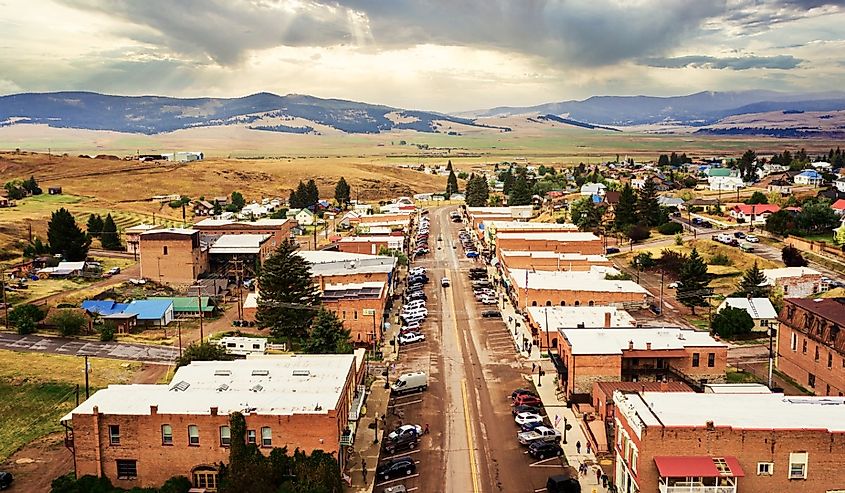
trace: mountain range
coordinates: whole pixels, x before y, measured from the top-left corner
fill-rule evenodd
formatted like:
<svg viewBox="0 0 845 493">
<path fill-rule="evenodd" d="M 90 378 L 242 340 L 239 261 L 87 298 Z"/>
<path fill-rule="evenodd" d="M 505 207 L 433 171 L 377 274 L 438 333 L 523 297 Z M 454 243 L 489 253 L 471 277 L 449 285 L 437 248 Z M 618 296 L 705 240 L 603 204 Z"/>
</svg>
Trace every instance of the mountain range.
<svg viewBox="0 0 845 493">
<path fill-rule="evenodd" d="M 293 94 L 282 96 L 269 93 L 260 93 L 238 98 L 180 98 L 153 96 L 123 96 L 84 92 L 24 93 L 0 97 L 0 127 L 24 124 L 44 124 L 54 127 L 154 134 L 205 126 L 242 125 L 257 131 L 318 134 L 329 131 L 352 133 L 377 133 L 398 130 L 453 133 L 469 128 L 509 131 L 510 127 L 497 124 L 496 120 L 515 116 L 537 124 L 559 123 L 593 130 L 614 130 L 628 126 L 669 124 L 699 128 L 706 133 L 735 132 L 767 134 L 766 127 L 749 123 L 750 127 L 738 127 L 735 121 L 731 130 L 709 128 L 723 121 L 740 115 L 767 114 L 768 124 L 779 114 L 789 115 L 806 112 L 824 119 L 825 113 L 845 110 L 845 92 L 807 93 L 785 93 L 769 91 L 737 91 L 733 92 L 701 92 L 684 96 L 664 97 L 642 96 L 596 96 L 580 101 L 565 101 L 525 107 L 499 107 L 449 115 L 437 112 L 404 109 L 366 103 Z M 814 130 L 806 117 L 798 131 L 810 137 Z"/>
</svg>

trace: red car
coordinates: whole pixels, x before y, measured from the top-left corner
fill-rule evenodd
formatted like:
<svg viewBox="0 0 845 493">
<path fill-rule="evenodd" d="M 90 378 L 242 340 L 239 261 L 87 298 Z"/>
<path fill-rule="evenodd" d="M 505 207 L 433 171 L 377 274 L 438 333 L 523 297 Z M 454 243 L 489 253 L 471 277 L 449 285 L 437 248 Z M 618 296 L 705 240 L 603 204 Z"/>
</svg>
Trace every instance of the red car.
<svg viewBox="0 0 845 493">
<path fill-rule="evenodd" d="M 540 398 L 536 396 L 527 394 L 523 394 L 516 397 L 513 401 L 512 406 L 542 406 L 542 402 Z"/>
</svg>

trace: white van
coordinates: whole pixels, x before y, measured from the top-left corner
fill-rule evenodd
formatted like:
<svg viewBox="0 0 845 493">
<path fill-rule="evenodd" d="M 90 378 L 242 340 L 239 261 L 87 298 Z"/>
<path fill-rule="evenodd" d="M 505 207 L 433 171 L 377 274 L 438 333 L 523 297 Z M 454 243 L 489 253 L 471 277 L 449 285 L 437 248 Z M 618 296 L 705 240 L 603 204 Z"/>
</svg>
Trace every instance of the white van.
<svg viewBox="0 0 845 493">
<path fill-rule="evenodd" d="M 411 392 L 427 390 L 427 374 L 424 372 L 412 372 L 400 375 L 391 386 L 391 391 L 396 394 L 402 394 Z"/>
<path fill-rule="evenodd" d="M 418 316 L 427 316 L 428 310 L 424 307 L 416 307 L 405 310 L 403 310 L 400 315 L 404 318 Z"/>
</svg>

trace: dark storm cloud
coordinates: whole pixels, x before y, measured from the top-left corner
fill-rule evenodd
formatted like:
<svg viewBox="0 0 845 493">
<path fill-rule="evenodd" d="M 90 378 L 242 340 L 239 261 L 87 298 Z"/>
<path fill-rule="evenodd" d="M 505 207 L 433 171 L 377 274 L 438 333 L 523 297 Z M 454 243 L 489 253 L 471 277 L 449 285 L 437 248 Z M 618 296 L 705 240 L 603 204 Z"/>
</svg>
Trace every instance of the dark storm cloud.
<svg viewBox="0 0 845 493">
<path fill-rule="evenodd" d="M 753 69 L 791 69 L 796 67 L 803 61 L 790 55 L 766 56 L 720 57 L 691 55 L 687 56 L 664 58 L 666 57 L 654 57 L 643 60 L 643 64 L 653 67 L 666 68 L 699 68 L 742 70 Z"/>
</svg>

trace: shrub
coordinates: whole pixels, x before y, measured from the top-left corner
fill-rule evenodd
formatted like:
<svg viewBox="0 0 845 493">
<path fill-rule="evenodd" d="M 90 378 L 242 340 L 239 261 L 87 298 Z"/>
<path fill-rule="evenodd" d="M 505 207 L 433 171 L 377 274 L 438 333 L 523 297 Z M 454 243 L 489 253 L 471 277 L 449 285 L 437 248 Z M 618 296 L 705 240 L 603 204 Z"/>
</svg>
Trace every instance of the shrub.
<svg viewBox="0 0 845 493">
<path fill-rule="evenodd" d="M 168 205 L 172 208 L 175 209 L 181 208 L 183 204 L 184 203 L 180 200 L 172 200 L 174 201 L 170 201 Z"/>
<path fill-rule="evenodd" d="M 677 276 L 679 273 L 683 265 L 688 259 L 687 255 L 671 250 L 665 249 L 661 252 L 661 256 L 657 262 L 660 267 L 665 272 L 673 274 Z"/>
<path fill-rule="evenodd" d="M 87 319 L 83 314 L 69 309 L 63 309 L 54 314 L 50 318 L 50 324 L 55 326 L 62 336 L 68 336 L 77 335 L 81 333 L 87 324 Z"/>
<path fill-rule="evenodd" d="M 683 230 L 683 226 L 676 222 L 668 222 L 661 225 L 657 228 L 658 232 L 665 235 L 672 235 L 681 233 Z"/>
<path fill-rule="evenodd" d="M 802 267 L 807 266 L 807 262 L 801 253 L 798 249 L 791 245 L 788 245 L 782 249 L 782 259 L 784 263 L 787 267 Z"/>
<path fill-rule="evenodd" d="M 650 237 L 650 230 L 646 226 L 640 225 L 632 225 L 626 229 L 626 234 L 632 241 L 637 242 L 644 240 Z"/>
<path fill-rule="evenodd" d="M 726 266 L 731 264 L 731 260 L 726 254 L 722 253 L 717 253 L 711 257 L 709 264 L 714 265 Z"/>
<path fill-rule="evenodd" d="M 680 246 L 683 245 L 684 241 L 683 236 L 681 233 L 679 233 L 675 235 L 674 242 L 676 246 Z"/>
<path fill-rule="evenodd" d="M 114 322 L 110 321 L 106 321 L 103 325 L 100 330 L 100 340 L 104 342 L 113 341 L 115 337 L 116 330 L 116 326 Z"/>
<path fill-rule="evenodd" d="M 645 270 L 653 267 L 657 264 L 653 257 L 650 251 L 637 254 L 631 261 L 631 266 Z"/>
</svg>

